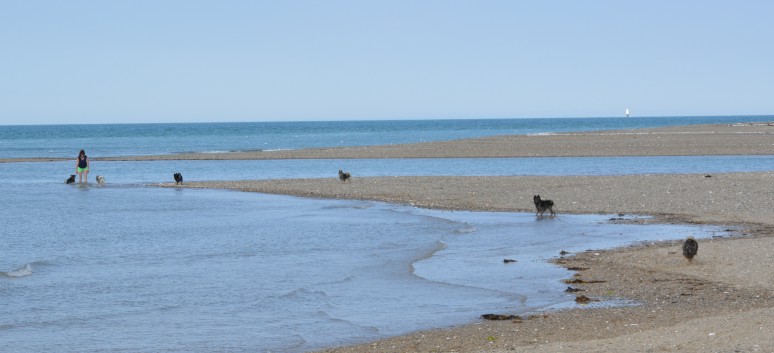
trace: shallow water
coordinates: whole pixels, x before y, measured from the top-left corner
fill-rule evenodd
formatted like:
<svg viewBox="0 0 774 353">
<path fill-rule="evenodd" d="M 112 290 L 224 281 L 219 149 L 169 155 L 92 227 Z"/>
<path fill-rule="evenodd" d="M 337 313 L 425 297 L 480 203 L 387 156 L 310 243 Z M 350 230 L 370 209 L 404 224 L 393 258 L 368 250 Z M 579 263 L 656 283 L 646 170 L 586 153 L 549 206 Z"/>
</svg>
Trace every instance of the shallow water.
<svg viewBox="0 0 774 353">
<path fill-rule="evenodd" d="M 561 157 L 539 158 L 485 158 L 403 159 L 299 160 L 175 161 L 149 161 L 127 162 L 94 161 L 91 166 L 90 181 L 95 182 L 96 175 L 104 175 L 109 184 L 133 184 L 171 182 L 173 173 L 181 171 L 186 181 L 300 178 L 316 178 L 337 177 L 338 168 L 350 171 L 354 177 L 381 176 L 411 176 L 415 175 L 434 176 L 455 175 L 460 176 L 585 175 L 662 174 L 687 173 L 715 173 L 774 171 L 774 155 L 757 156 L 681 156 L 641 157 Z M 0 177 L 4 175 L 9 182 L 24 184 L 37 182 L 60 183 L 74 172 L 74 162 L 56 162 L 0 163 Z"/>
<path fill-rule="evenodd" d="M 94 351 L 117 350 L 150 351 L 176 350 L 195 351 L 274 351 L 295 352 L 475 321 L 486 312 L 524 312 L 572 300 L 560 280 L 569 276 L 567 271 L 544 262 L 562 250 L 573 251 L 621 245 L 634 241 L 713 236 L 723 232 L 713 227 L 608 225 L 604 215 L 588 216 L 568 215 L 539 219 L 532 214 L 434 211 L 374 202 L 313 200 L 282 196 L 212 190 L 164 189 L 127 184 L 108 187 L 38 183 L 0 185 L 9 206 L 0 217 L 3 224 L 0 287 L 0 337 L 0 351 Z M 503 258 L 517 259 L 517 263 L 504 265 Z"/>
<path fill-rule="evenodd" d="M 606 175 L 656 173 L 710 173 L 774 170 L 773 156 L 333 160 L 93 162 L 89 185 L 64 185 L 64 180 L 73 172 L 74 162 L 30 163 L 0 163 L 0 192 L 4 200 L 0 223 L 0 352 L 172 351 L 298 352 L 476 321 L 482 313 L 520 313 L 574 305 L 573 296 L 563 292 L 568 271 L 545 262 L 560 252 L 612 247 L 642 241 L 725 235 L 716 227 L 607 224 L 608 215 L 562 215 L 537 219 L 533 214 L 435 211 L 375 202 L 320 200 L 229 191 L 155 188 L 147 185 L 172 181 L 173 172 L 182 172 L 187 181 L 335 177 L 338 169 L 350 170 L 354 177 L 404 175 Z M 176 153 L 181 152 L 342 146 L 442 140 L 498 134 L 628 128 L 751 120 L 740 117 L 644 119 L 528 119 L 520 120 L 294 123 L 97 125 L 0 127 L 0 157 L 67 157 L 84 147 L 94 156 Z M 93 184 L 97 174 L 106 176 L 106 186 Z M 504 265 L 503 258 L 518 260 Z"/>
</svg>

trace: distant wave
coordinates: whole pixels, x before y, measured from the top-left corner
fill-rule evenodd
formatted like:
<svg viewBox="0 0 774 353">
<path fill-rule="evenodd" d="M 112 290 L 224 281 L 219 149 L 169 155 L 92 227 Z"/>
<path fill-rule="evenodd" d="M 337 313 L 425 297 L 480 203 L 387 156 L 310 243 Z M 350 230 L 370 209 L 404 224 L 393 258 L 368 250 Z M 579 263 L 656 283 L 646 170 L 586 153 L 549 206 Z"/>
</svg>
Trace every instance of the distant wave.
<svg viewBox="0 0 774 353">
<path fill-rule="evenodd" d="M 316 283 L 315 285 L 328 285 L 346 283 L 351 282 L 355 279 L 355 275 L 350 275 L 346 277 L 345 278 L 332 281 Z"/>
<path fill-rule="evenodd" d="M 322 208 L 330 210 L 337 209 L 369 209 L 374 207 L 374 203 L 367 201 L 360 202 L 356 201 L 351 202 L 343 204 L 335 204 L 323 206 Z"/>
<path fill-rule="evenodd" d="M 421 256 L 420 256 L 413 261 L 410 266 L 410 272 L 415 275 L 415 269 L 414 264 L 420 261 L 431 258 L 434 254 L 449 247 L 445 242 L 438 240 L 432 248 L 428 249 L 428 251 Z"/>
<path fill-rule="evenodd" d="M 191 151 L 175 152 L 171 154 L 218 154 L 241 153 L 268 152 L 287 151 L 292 151 L 297 149 L 294 148 L 277 148 L 273 149 L 245 149 L 223 150 L 215 150 L 195 151 Z"/>
<path fill-rule="evenodd" d="M 11 278 L 17 278 L 32 275 L 32 268 L 31 264 L 28 263 L 16 269 L 6 272 L 4 272 L 0 271 L 0 275 Z"/>
<path fill-rule="evenodd" d="M 296 300 L 310 300 L 318 302 L 327 301 L 328 299 L 328 295 L 326 292 L 319 290 L 312 290 L 304 288 L 299 288 L 291 291 L 285 294 L 280 296 L 280 298 Z"/>
<path fill-rule="evenodd" d="M 198 154 L 222 154 L 239 152 L 243 152 L 245 151 L 235 150 L 187 150 L 185 151 L 180 151 L 170 152 L 169 154 L 175 155 Z M 259 152 L 262 150 L 256 150 L 255 151 Z M 166 153 L 161 153 L 162 155 Z"/>
<path fill-rule="evenodd" d="M 214 150 L 210 151 L 203 151 L 199 153 L 208 154 L 213 154 L 230 153 L 235 151 L 221 150 Z"/>
<path fill-rule="evenodd" d="M 291 148 L 276 148 L 274 149 L 270 149 L 260 150 L 260 151 L 265 152 L 269 152 L 286 151 L 292 151 L 297 149 Z M 250 151 L 243 151 L 246 152 L 252 152 Z"/>
<path fill-rule="evenodd" d="M 464 234 L 473 233 L 477 231 L 477 228 L 467 223 L 464 224 L 466 225 L 462 228 L 459 228 L 455 230 L 455 233 L 460 234 Z"/>
</svg>

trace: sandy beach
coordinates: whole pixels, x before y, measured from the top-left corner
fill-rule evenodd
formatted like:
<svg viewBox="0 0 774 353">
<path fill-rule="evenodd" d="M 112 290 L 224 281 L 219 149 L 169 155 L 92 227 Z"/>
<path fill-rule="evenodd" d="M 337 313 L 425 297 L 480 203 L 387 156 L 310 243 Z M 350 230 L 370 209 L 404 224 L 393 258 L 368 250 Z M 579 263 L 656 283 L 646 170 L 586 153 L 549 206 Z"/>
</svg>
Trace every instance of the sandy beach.
<svg viewBox="0 0 774 353">
<path fill-rule="evenodd" d="M 307 197 L 376 200 L 438 209 L 535 212 L 531 196 L 536 193 L 555 200 L 558 213 L 646 214 L 654 217 L 639 222 L 715 224 L 728 227 L 728 237 L 700 241 L 699 254 L 691 264 L 682 257 L 679 242 L 655 243 L 613 250 L 596 250 L 559 258 L 561 244 L 557 244 L 557 265 L 568 267 L 567 278 L 589 282 L 570 285 L 585 291 L 577 292 L 601 303 L 622 299 L 636 301 L 639 306 L 597 307 L 580 304 L 576 308 L 501 321 L 475 320 L 469 325 L 422 332 L 357 345 L 327 349 L 322 352 L 750 352 L 774 352 L 774 292 L 771 284 L 774 268 L 774 172 L 712 174 L 532 177 L 358 177 L 354 170 L 352 182 L 342 183 L 337 178 L 315 179 L 189 182 L 185 188 L 217 188 Z M 273 158 L 372 158 L 677 155 L 737 155 L 774 153 L 774 126 L 768 122 L 733 125 L 708 125 L 622 131 L 610 131 L 524 136 L 505 136 L 431 143 L 339 149 L 324 149 L 224 155 L 182 156 L 186 158 L 230 159 Z"/>
</svg>

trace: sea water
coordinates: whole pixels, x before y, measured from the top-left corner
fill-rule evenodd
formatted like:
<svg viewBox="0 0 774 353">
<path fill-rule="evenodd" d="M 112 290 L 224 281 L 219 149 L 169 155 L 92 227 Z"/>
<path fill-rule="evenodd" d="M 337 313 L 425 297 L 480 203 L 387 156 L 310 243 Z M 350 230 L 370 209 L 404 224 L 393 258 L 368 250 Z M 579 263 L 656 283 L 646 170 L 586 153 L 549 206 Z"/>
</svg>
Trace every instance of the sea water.
<svg viewBox="0 0 774 353">
<path fill-rule="evenodd" d="M 80 149 L 85 149 L 90 157 L 169 154 L 173 153 L 247 151 L 356 146 L 436 141 L 497 135 L 641 128 L 696 124 L 730 124 L 740 122 L 772 120 L 772 117 L 756 116 L 711 116 L 707 117 L 664 117 L 627 119 L 615 118 L 494 119 L 454 120 L 349 121 L 317 122 L 196 123 L 150 124 L 43 125 L 11 126 L 0 126 L 0 158 L 45 157 L 70 157 L 74 159 Z"/>
<path fill-rule="evenodd" d="M 335 177 L 336 169 L 353 169 L 363 176 L 420 175 L 591 175 L 772 170 L 771 156 L 679 157 L 369 160 L 93 162 L 89 185 L 65 185 L 64 180 L 72 171 L 75 162 L 0 163 L 0 193 L 3 197 L 0 225 L 0 352 L 163 351 L 298 352 L 472 322 L 485 313 L 525 313 L 574 302 L 560 281 L 572 273 L 546 262 L 563 250 L 572 252 L 620 246 L 636 242 L 726 235 L 720 227 L 698 226 L 610 224 L 610 215 L 562 215 L 537 219 L 534 214 L 437 211 L 377 202 L 322 200 L 218 190 L 171 189 L 152 187 L 159 182 L 171 182 L 171 173 L 182 170 L 187 180 L 227 180 L 293 177 Z M 0 158 L 16 156 L 50 157 L 67 156 L 81 148 L 107 155 L 173 153 L 213 149 L 240 150 L 250 148 L 195 125 L 181 139 L 185 146 L 160 141 L 180 132 L 181 126 L 108 126 L 13 127 L 15 139 L 2 139 Z M 493 128 L 490 123 L 447 124 L 411 123 L 429 129 L 438 139 L 513 132 L 512 128 Z M 362 142 L 395 143 L 383 130 L 398 128 L 359 123 Z M 328 130 L 305 136 L 308 145 L 328 145 L 348 126 L 329 123 Z M 112 135 L 75 141 L 70 133 L 93 128 L 114 131 Z M 105 187 L 94 184 L 95 174 L 107 175 Z M 587 123 L 572 121 L 572 126 L 587 128 Z M 418 131 L 396 135 L 426 136 Z M 531 126 L 524 131 L 542 130 L 543 126 Z M 304 147 L 294 142 L 282 148 Z M 518 261 L 504 264 L 506 258 Z"/>
</svg>

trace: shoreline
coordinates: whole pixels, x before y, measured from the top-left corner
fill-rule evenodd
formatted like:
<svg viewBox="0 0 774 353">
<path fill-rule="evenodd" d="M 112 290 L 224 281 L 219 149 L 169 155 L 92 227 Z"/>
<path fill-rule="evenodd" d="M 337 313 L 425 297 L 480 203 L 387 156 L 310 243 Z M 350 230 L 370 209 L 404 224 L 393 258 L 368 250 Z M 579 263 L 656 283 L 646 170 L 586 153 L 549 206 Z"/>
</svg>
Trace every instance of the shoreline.
<svg viewBox="0 0 774 353">
<path fill-rule="evenodd" d="M 689 265 L 679 256 L 680 242 L 666 242 L 605 250 L 589 251 L 553 261 L 566 268 L 580 269 L 575 277 L 568 270 L 568 278 L 600 283 L 570 285 L 583 290 L 580 294 L 596 300 L 614 300 L 622 298 L 638 302 L 633 306 L 585 308 L 581 304 L 575 308 L 533 313 L 513 320 L 497 321 L 480 320 L 467 325 L 418 332 L 354 345 L 317 350 L 326 353 L 361 352 L 661 352 L 771 352 L 774 346 L 770 336 L 774 325 L 774 300 L 767 282 L 739 283 L 739 274 L 723 279 L 728 273 L 708 278 L 696 275 L 697 271 L 706 272 L 723 267 L 704 259 L 719 257 L 731 262 L 742 253 L 749 255 L 767 255 L 774 247 L 774 239 L 769 232 L 765 237 L 733 237 L 702 241 L 700 247 L 703 258 Z M 727 252 L 729 243 L 738 246 L 732 253 Z"/>
<path fill-rule="evenodd" d="M 417 332 L 354 345 L 321 349 L 324 353 L 363 352 L 546 352 L 569 351 L 617 352 L 684 351 L 774 351 L 770 333 L 774 331 L 774 296 L 769 280 L 774 276 L 774 190 L 774 172 L 751 173 L 656 175 L 530 177 L 353 177 L 352 182 L 343 183 L 334 178 L 312 179 L 189 182 L 183 187 L 228 189 L 238 191 L 283 194 L 303 197 L 371 200 L 413 205 L 419 207 L 454 210 L 535 212 L 531 199 L 533 192 L 552 198 L 556 203 L 558 219 L 565 213 L 651 215 L 652 219 L 637 219 L 642 223 L 683 223 L 734 226 L 728 237 L 699 240 L 699 255 L 690 265 L 682 258 L 680 242 L 668 241 L 586 252 L 555 260 L 556 265 L 583 270 L 568 273 L 566 278 L 603 282 L 570 285 L 585 290 L 582 294 L 595 300 L 607 301 L 621 299 L 637 301 L 640 305 L 608 308 L 573 308 L 531 315 L 520 320 L 490 321 L 474 318 L 466 325 Z"/>
<path fill-rule="evenodd" d="M 596 300 L 634 299 L 640 305 L 608 308 L 574 308 L 533 315 L 517 320 L 493 321 L 471 318 L 471 324 L 425 331 L 363 343 L 318 350 L 327 353 L 360 352 L 553 352 L 561 351 L 627 352 L 774 351 L 774 294 L 770 281 L 774 274 L 774 176 L 773 172 L 701 174 L 659 174 L 602 176 L 426 177 L 358 177 L 354 172 L 352 182 L 343 183 L 334 178 L 312 179 L 187 182 L 185 188 L 214 188 L 309 197 L 370 200 L 398 203 L 436 209 L 535 212 L 530 198 L 536 193 L 555 201 L 559 220 L 563 213 L 592 213 L 649 215 L 655 217 L 641 222 L 707 224 L 739 227 L 730 237 L 700 240 L 699 255 L 690 265 L 681 257 L 680 242 L 646 243 L 631 247 L 586 252 L 559 259 L 555 263 L 566 268 L 580 268 L 575 278 L 569 270 L 567 277 L 602 282 L 572 285 L 585 290 L 582 294 Z M 706 153 L 704 145 L 720 146 L 727 139 L 714 133 L 698 134 L 703 142 L 683 145 L 682 149 L 691 155 Z M 774 135 L 766 132 L 765 142 L 756 146 L 757 154 L 771 154 Z M 448 145 L 465 142 L 430 143 L 439 155 L 449 155 Z M 721 146 L 733 155 L 749 148 L 749 143 Z M 627 150 L 611 143 L 603 152 L 615 155 L 628 155 Z M 649 135 L 651 142 L 659 139 L 659 135 L 635 134 L 620 135 L 623 141 Z M 597 148 L 600 142 L 595 137 L 583 140 Z"/>
<path fill-rule="evenodd" d="M 288 195 L 313 198 L 354 199 L 397 203 L 432 209 L 512 212 L 534 212 L 533 195 L 538 194 L 555 201 L 555 209 L 558 213 L 591 214 L 616 214 L 620 213 L 655 216 L 661 222 L 708 224 L 756 225 L 774 227 L 774 196 L 770 186 L 774 184 L 774 172 L 747 172 L 743 173 L 693 174 L 642 174 L 603 176 L 409 176 L 383 177 L 352 177 L 352 181 L 344 183 L 335 178 L 286 179 L 186 182 L 184 188 L 206 188 Z M 161 187 L 175 187 L 174 183 L 163 183 Z"/>
<path fill-rule="evenodd" d="M 679 242 L 646 243 L 631 247 L 585 252 L 555 260 L 556 265 L 577 269 L 566 276 L 598 283 L 570 284 L 585 291 L 581 294 L 602 301 L 623 298 L 639 302 L 637 306 L 598 308 L 575 308 L 537 314 L 517 320 L 487 321 L 473 317 L 468 325 L 424 331 L 359 344 L 318 350 L 327 353 L 354 352 L 592 352 L 713 351 L 774 352 L 774 291 L 770 282 L 774 274 L 774 172 L 699 174 L 651 174 L 610 176 L 412 177 L 359 177 L 354 170 L 352 182 L 342 183 L 337 178 L 187 182 L 181 187 L 172 183 L 156 184 L 162 187 L 210 188 L 322 198 L 373 200 L 440 209 L 515 212 L 534 212 L 531 195 L 538 194 L 555 201 L 558 221 L 564 213 L 653 215 L 638 222 L 710 224 L 739 227 L 730 237 L 700 240 L 698 257 L 689 265 L 681 256 Z M 694 125 L 663 128 L 531 135 L 509 135 L 460 140 L 399 145 L 261 152 L 96 158 L 92 160 L 238 160 L 261 159 L 434 158 L 559 157 L 673 155 L 774 155 L 774 124 L 752 123 L 729 125 Z M 19 159 L 0 159 L 0 163 L 23 161 Z M 27 161 L 71 160 L 47 158 Z"/>
</svg>

